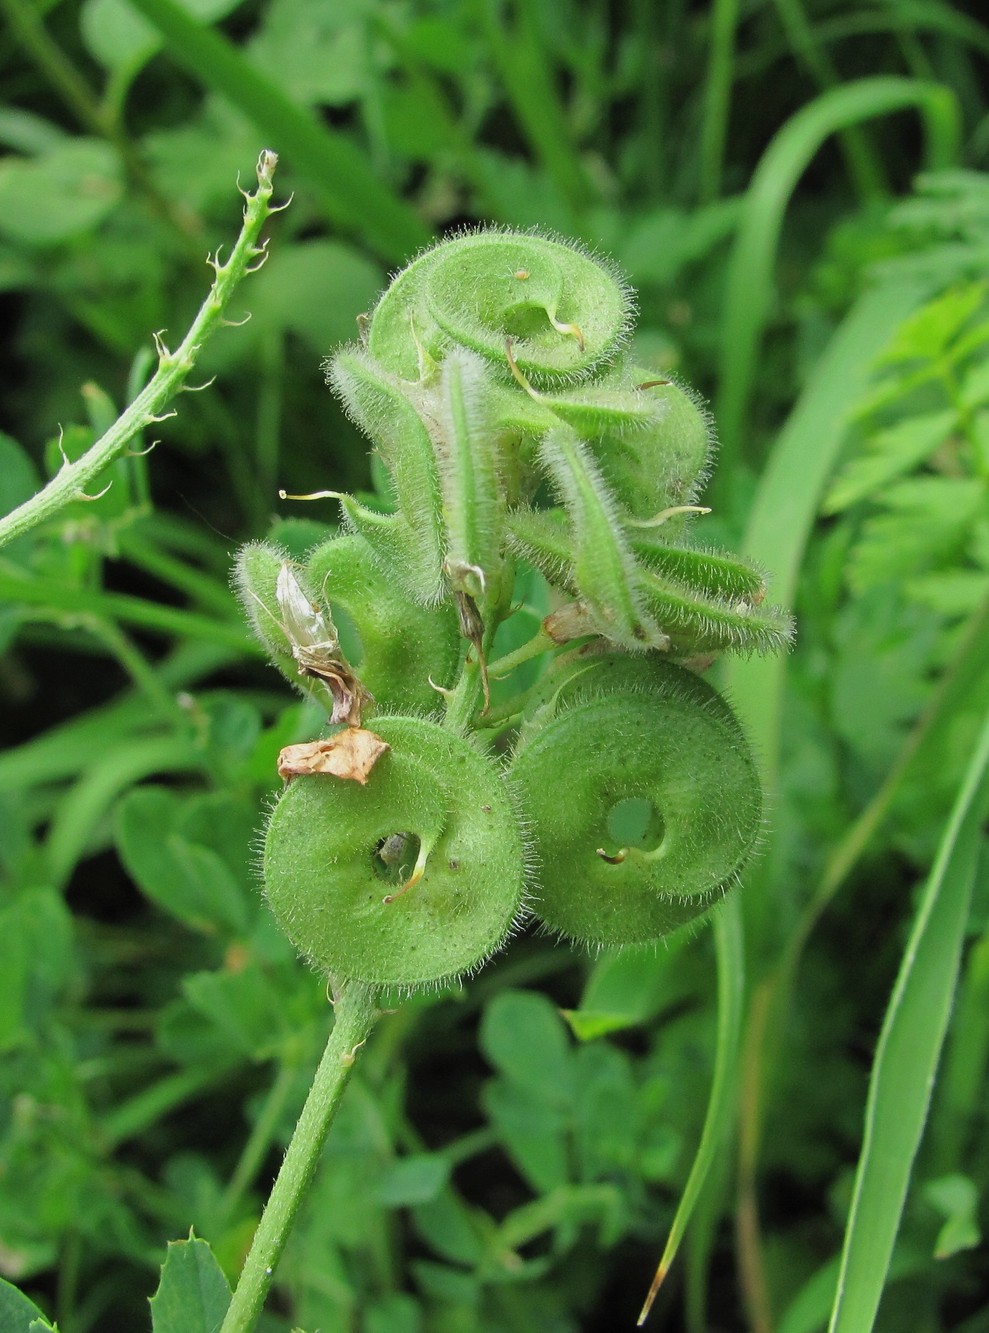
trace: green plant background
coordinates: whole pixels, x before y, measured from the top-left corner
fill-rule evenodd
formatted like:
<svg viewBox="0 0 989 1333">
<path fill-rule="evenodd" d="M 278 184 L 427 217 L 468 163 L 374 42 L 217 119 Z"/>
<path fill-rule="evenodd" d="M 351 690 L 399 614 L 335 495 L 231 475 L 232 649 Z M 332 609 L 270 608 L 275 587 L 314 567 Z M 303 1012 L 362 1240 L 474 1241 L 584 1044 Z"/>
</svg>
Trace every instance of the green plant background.
<svg viewBox="0 0 989 1333">
<path fill-rule="evenodd" d="M 300 552 L 335 520 L 332 508 L 280 505 L 276 492 L 368 487 L 366 450 L 324 386 L 319 366 L 399 265 L 431 237 L 477 221 L 553 228 L 614 256 L 641 295 L 637 358 L 696 386 L 711 399 L 721 443 L 709 531 L 761 561 L 799 622 L 793 654 L 715 667 L 760 751 L 772 794 L 765 850 L 728 913 L 652 952 L 590 958 L 527 934 L 461 991 L 409 1000 L 380 1024 L 350 1084 L 262 1328 L 381 1333 L 611 1329 L 632 1326 L 701 1148 L 708 1170 L 687 1235 L 649 1319 L 655 1330 L 978 1332 L 989 1328 L 985 1227 L 989 868 L 985 838 L 989 645 L 989 34 L 977 6 L 922 0 L 629 1 L 364 0 L 0 0 L 0 287 L 4 308 L 0 510 L 10 510 L 107 427 L 154 367 L 153 332 L 182 336 L 208 287 L 207 253 L 233 243 L 259 148 L 279 151 L 278 189 L 293 205 L 268 225 L 272 256 L 236 293 L 251 322 L 216 334 L 196 367 L 212 388 L 190 396 L 105 477 L 114 485 L 0 551 L 0 674 L 7 745 L 0 759 L 0 1271 L 66 1332 L 206 1329 L 227 1300 L 222 1278 L 195 1244 L 171 1249 L 203 1294 L 198 1324 L 155 1298 L 166 1245 L 196 1230 L 233 1282 L 327 1033 L 324 989 L 275 931 L 257 892 L 255 837 L 282 745 L 313 735 L 319 715 L 288 696 L 249 638 L 227 581 L 236 546 L 266 536 Z M 28 1329 L 28 1301 L 1 1290 L 0 1328 Z"/>
</svg>

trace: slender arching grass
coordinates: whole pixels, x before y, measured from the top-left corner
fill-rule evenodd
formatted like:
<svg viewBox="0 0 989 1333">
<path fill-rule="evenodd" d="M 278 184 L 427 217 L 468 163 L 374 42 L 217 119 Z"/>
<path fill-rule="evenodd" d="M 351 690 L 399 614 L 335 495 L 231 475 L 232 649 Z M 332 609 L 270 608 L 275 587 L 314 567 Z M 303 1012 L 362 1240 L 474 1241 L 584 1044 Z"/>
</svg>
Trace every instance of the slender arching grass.
<svg viewBox="0 0 989 1333">
<path fill-rule="evenodd" d="M 944 167 L 955 161 L 960 134 L 960 116 L 953 92 L 933 83 L 890 77 L 865 79 L 827 91 L 794 115 L 774 138 L 760 160 L 743 201 L 741 218 L 728 267 L 723 308 L 720 360 L 721 372 L 715 414 L 722 440 L 721 464 L 712 491 L 721 497 L 736 464 L 751 451 L 744 447 L 748 409 L 756 380 L 759 348 L 771 309 L 773 266 L 785 210 L 799 179 L 825 139 L 837 131 L 881 115 L 916 106 L 921 115 L 927 139 L 926 163 L 931 168 Z"/>
<path fill-rule="evenodd" d="M 865 1333 L 873 1327 L 902 1213 L 913 1164 L 925 1125 L 932 1089 L 953 1000 L 975 875 L 982 823 L 989 808 L 989 716 L 976 741 L 916 914 L 884 1021 L 872 1068 L 863 1140 L 828 1333 Z"/>
</svg>

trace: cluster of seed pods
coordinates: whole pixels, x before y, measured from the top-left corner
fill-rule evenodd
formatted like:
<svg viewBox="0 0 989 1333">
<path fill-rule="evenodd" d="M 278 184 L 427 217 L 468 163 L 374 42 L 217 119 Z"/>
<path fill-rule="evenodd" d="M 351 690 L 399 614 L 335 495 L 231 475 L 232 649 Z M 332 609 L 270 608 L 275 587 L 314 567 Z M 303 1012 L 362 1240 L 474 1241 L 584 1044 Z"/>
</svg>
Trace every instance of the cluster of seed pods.
<svg viewBox="0 0 989 1333">
<path fill-rule="evenodd" d="M 695 544 L 692 534 L 711 454 L 709 420 L 684 388 L 637 365 L 628 350 L 634 308 L 629 287 L 609 264 L 571 244 L 541 235 L 484 230 L 455 237 L 423 253 L 395 278 L 361 328 L 361 340 L 331 358 L 328 379 L 384 466 L 389 490 L 378 508 L 339 494 L 347 532 L 320 545 L 297 565 L 270 544 L 251 544 L 239 556 L 236 583 L 254 629 L 289 680 L 326 698 L 333 732 L 283 768 L 290 782 L 273 809 L 265 840 L 264 888 L 275 915 L 303 953 L 332 976 L 406 988 L 444 981 L 478 967 L 529 912 L 557 933 L 592 946 L 652 941 L 706 911 L 735 880 L 759 836 L 762 788 L 748 746 L 731 709 L 693 669 L 721 651 L 779 651 L 792 635 L 789 616 L 766 604 L 764 575 L 742 558 Z M 442 696 L 455 684 L 466 654 L 484 670 L 498 625 L 510 614 L 518 562 L 539 570 L 554 591 L 555 609 L 544 622 L 545 645 L 558 646 L 536 691 L 519 703 L 520 722 L 508 761 L 493 753 L 491 729 L 441 720 Z M 342 614 L 356 632 L 360 652 L 344 655 L 335 626 Z"/>
</svg>

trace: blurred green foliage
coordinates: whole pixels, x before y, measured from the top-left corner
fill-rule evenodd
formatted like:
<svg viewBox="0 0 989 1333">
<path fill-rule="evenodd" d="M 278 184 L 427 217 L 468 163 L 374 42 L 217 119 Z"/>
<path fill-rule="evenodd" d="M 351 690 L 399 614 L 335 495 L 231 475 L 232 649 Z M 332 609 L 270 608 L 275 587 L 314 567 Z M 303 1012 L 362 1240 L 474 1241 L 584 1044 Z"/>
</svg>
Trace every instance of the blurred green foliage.
<svg viewBox="0 0 989 1333">
<path fill-rule="evenodd" d="M 334 515 L 277 507 L 276 490 L 365 489 L 371 480 L 365 448 L 323 385 L 320 366 L 398 265 L 431 236 L 479 221 L 557 229 L 614 256 L 640 293 L 639 361 L 697 384 L 716 402 L 723 447 L 710 533 L 744 545 L 778 577 L 773 600 L 794 601 L 800 629 L 792 657 L 722 672 L 776 782 L 766 852 L 742 889 L 747 992 L 739 1058 L 727 1058 L 712 932 L 697 932 L 654 954 L 588 959 L 534 935 L 518 941 L 465 990 L 406 1002 L 380 1025 L 348 1090 L 262 1328 L 374 1333 L 612 1329 L 633 1323 L 698 1150 L 717 1056 L 724 1059 L 726 1136 L 649 1327 L 805 1333 L 828 1326 L 848 1217 L 840 1329 L 868 1330 L 888 1259 L 860 1239 L 870 1206 L 897 1240 L 875 1326 L 887 1333 L 977 1333 L 989 1326 L 986 1257 L 989 911 L 984 728 L 989 705 L 989 103 L 982 7 L 937 0 L 688 2 L 676 0 L 312 0 L 0 0 L 0 278 L 5 363 L 0 508 L 10 510 L 106 427 L 151 373 L 154 330 L 184 331 L 207 289 L 206 253 L 231 243 L 259 148 L 280 152 L 279 189 L 293 206 L 270 224 L 271 260 L 238 291 L 250 323 L 217 334 L 198 367 L 215 380 L 106 475 L 113 486 L 0 551 L 0 678 L 9 737 L 0 761 L 0 1083 L 0 1271 L 32 1299 L 0 1286 L 0 1325 L 21 1331 L 43 1312 L 66 1333 L 215 1328 L 326 1035 L 326 995 L 274 928 L 256 888 L 254 839 L 283 745 L 312 736 L 322 719 L 262 668 L 227 583 L 233 549 L 263 536 L 301 553 Z M 928 1068 L 940 1070 L 904 1209 L 892 1188 L 869 1197 L 875 1135 L 909 1177 L 913 1141 L 885 1138 L 889 1107 L 924 1123 Z"/>
</svg>

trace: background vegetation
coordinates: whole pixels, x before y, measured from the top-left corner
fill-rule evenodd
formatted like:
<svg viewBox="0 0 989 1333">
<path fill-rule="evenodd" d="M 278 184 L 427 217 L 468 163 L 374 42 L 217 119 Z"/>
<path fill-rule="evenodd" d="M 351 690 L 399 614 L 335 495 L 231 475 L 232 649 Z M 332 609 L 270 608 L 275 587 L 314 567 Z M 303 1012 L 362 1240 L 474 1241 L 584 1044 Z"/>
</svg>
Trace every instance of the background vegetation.
<svg viewBox="0 0 989 1333">
<path fill-rule="evenodd" d="M 731 930 L 692 932 L 656 953 L 587 959 L 536 935 L 522 938 L 463 991 L 408 1001 L 379 1027 L 350 1086 L 263 1327 L 398 1333 L 617 1329 L 633 1324 L 695 1159 L 717 1060 L 723 1138 L 684 1245 L 650 1316 L 654 1330 L 868 1330 L 897 1228 L 877 1329 L 923 1333 L 989 1330 L 986 1249 L 989 860 L 984 834 L 989 686 L 989 39 L 978 6 L 929 0 L 628 0 L 184 0 L 0 0 L 0 280 L 5 361 L 0 511 L 11 509 L 104 429 L 154 368 L 154 330 L 184 333 L 208 286 L 205 254 L 232 242 L 259 148 L 276 148 L 286 212 L 270 222 L 271 260 L 236 293 L 252 320 L 211 340 L 196 373 L 218 378 L 109 471 L 107 493 L 79 502 L 0 552 L 0 676 L 8 745 L 0 760 L 0 1049 L 0 1269 L 68 1333 L 144 1329 L 166 1242 L 196 1228 L 233 1280 L 329 1026 L 324 988 L 273 930 L 256 888 L 252 849 L 279 748 L 319 725 L 261 661 L 226 583 L 237 544 L 267 535 L 302 550 L 334 513 L 277 505 L 276 492 L 368 486 L 366 450 L 322 383 L 320 364 L 400 263 L 432 236 L 478 220 L 557 229 L 615 256 L 640 293 L 640 356 L 710 396 L 721 442 L 710 529 L 773 571 L 772 597 L 795 607 L 799 639 L 791 656 L 715 669 L 758 743 L 773 796 L 765 853 L 740 892 Z M 935 1068 L 932 1114 L 913 1163 Z"/>
</svg>

